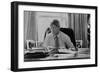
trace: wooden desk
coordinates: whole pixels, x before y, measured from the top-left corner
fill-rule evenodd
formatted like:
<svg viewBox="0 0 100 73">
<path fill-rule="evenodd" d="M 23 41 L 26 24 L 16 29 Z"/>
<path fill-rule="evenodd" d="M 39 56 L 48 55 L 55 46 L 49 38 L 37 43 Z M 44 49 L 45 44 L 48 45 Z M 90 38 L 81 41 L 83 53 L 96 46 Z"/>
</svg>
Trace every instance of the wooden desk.
<svg viewBox="0 0 100 73">
<path fill-rule="evenodd" d="M 24 61 L 27 62 L 27 61 L 61 60 L 62 59 L 70 60 L 70 59 L 89 59 L 90 58 L 90 52 L 88 48 L 80 48 L 78 49 L 78 52 L 73 52 L 69 50 L 63 49 L 62 50 L 59 50 L 60 52 L 64 52 L 64 53 L 55 54 L 54 56 L 49 55 L 48 57 L 45 57 L 45 58 L 31 58 L 29 59 L 29 58 L 25 58 Z M 34 53 L 34 51 L 31 51 L 31 53 Z M 65 52 L 66 52 L 66 53 Z"/>
</svg>

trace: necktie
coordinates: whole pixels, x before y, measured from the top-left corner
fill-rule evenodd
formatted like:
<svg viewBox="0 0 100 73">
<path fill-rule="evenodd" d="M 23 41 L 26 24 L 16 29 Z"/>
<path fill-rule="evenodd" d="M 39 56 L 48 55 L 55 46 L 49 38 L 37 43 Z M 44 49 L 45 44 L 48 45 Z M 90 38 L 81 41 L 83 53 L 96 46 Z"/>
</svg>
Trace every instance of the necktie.
<svg viewBox="0 0 100 73">
<path fill-rule="evenodd" d="M 59 43 L 59 41 L 58 36 L 55 36 L 54 39 L 55 43 L 55 47 L 51 52 L 52 55 L 56 53 L 58 53 Z"/>
<path fill-rule="evenodd" d="M 55 39 L 55 48 L 57 48 L 58 50 L 59 46 L 59 41 L 58 36 L 55 36 L 54 41 Z"/>
<path fill-rule="evenodd" d="M 59 50 L 59 39 L 57 35 L 56 35 L 54 39 L 55 41 L 55 53 L 59 53 L 58 48 Z"/>
</svg>

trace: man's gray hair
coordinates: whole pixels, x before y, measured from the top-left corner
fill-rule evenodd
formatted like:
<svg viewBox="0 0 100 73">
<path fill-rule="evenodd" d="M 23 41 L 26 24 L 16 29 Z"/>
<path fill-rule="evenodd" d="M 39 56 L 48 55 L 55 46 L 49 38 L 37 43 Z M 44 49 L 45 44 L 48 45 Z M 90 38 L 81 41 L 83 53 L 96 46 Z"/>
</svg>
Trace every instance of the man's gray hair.
<svg viewBox="0 0 100 73">
<path fill-rule="evenodd" d="M 53 20 L 53 21 L 50 26 L 54 25 L 58 27 L 60 27 L 60 24 L 58 20 Z"/>
</svg>

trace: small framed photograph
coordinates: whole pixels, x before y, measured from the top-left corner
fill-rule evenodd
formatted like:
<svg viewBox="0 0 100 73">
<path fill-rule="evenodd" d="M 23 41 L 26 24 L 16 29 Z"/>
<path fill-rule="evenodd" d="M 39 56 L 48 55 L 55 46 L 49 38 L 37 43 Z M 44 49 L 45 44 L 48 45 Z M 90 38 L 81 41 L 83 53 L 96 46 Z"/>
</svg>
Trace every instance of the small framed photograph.
<svg viewBox="0 0 100 73">
<path fill-rule="evenodd" d="M 84 67 L 88 67 L 97 66 L 97 6 L 74 5 L 60 4 L 41 3 L 25 2 L 16 2 L 16 1 L 11 3 L 11 70 L 14 71 L 22 71 L 39 70 L 56 69 L 71 68 Z"/>
</svg>

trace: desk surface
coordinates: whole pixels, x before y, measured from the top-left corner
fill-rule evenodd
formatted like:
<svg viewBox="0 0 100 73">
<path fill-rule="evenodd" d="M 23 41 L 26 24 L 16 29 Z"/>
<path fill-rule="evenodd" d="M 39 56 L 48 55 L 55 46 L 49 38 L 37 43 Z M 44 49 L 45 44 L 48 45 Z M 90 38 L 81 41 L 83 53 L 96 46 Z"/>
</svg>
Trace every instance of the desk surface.
<svg viewBox="0 0 100 73">
<path fill-rule="evenodd" d="M 78 53 L 67 50 L 64 49 L 59 51 L 64 52 L 62 51 L 66 52 L 65 51 L 67 52 L 65 53 L 60 54 L 62 53 L 59 54 L 55 54 L 54 56 L 50 56 L 50 54 L 48 57 L 42 58 L 29 58 L 31 59 L 27 58 L 24 58 L 24 60 L 25 62 L 30 61 L 40 61 L 49 60 L 53 60 L 66 59 L 66 60 L 73 59 L 89 59 L 90 57 L 90 52 L 88 48 L 79 48 L 78 52 L 76 52 Z M 31 52 L 33 52 L 32 50 Z"/>
</svg>

